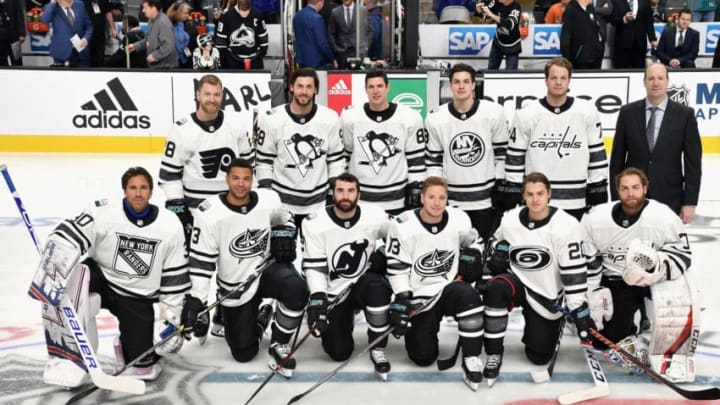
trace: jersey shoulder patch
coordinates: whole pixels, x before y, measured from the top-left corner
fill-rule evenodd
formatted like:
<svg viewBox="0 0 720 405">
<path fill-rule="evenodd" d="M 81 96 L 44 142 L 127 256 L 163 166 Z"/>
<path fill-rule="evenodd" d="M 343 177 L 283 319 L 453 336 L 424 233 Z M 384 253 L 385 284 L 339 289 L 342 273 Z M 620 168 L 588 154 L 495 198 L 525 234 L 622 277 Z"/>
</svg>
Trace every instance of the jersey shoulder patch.
<svg viewBox="0 0 720 405">
<path fill-rule="evenodd" d="M 99 208 L 100 207 L 106 206 L 109 204 L 109 200 L 107 199 L 100 199 L 94 201 L 94 206 Z"/>
<path fill-rule="evenodd" d="M 188 121 L 187 118 L 182 118 L 178 120 L 174 123 L 178 126 L 183 126 Z"/>
<path fill-rule="evenodd" d="M 198 210 L 202 212 L 204 212 L 210 209 L 211 205 L 210 201 L 206 199 L 198 205 Z"/>
</svg>

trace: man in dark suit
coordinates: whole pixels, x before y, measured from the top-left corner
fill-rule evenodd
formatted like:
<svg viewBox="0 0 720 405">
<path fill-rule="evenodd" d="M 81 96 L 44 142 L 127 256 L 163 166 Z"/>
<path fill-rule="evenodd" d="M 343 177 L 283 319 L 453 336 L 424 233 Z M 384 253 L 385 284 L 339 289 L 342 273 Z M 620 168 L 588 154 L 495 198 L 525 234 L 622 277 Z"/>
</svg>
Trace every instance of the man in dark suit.
<svg viewBox="0 0 720 405">
<path fill-rule="evenodd" d="M 676 28 L 665 28 L 659 40 L 656 52 L 659 60 L 666 65 L 672 68 L 695 68 L 695 59 L 697 58 L 699 49 L 699 32 L 689 27 L 693 13 L 688 9 L 684 9 L 680 11 Z"/>
<path fill-rule="evenodd" d="M 49 53 L 53 60 L 53 65 L 60 66 L 64 65 L 85 67 L 89 67 L 89 52 L 88 45 L 93 32 L 92 24 L 82 1 L 78 2 L 71 0 L 53 0 L 45 5 L 43 14 L 41 16 L 42 22 L 53 24 L 53 31 L 49 48 Z"/>
<path fill-rule="evenodd" d="M 343 0 L 343 5 L 333 8 L 328 27 L 328 38 L 338 64 L 338 68 L 343 69 L 348 68 L 347 59 L 356 57 L 356 53 L 362 59 L 367 53 L 368 38 L 372 36 L 372 32 L 368 32 L 369 28 L 367 20 L 367 13 L 365 7 L 356 7 L 354 0 Z M 359 53 L 357 53 L 356 39 L 356 34 L 357 18 L 356 14 L 360 14 L 360 23 L 361 31 L 360 38 Z"/>
<path fill-rule="evenodd" d="M 644 84 L 647 95 L 645 99 L 633 102 L 622 107 L 618 116 L 610 163 L 610 175 L 612 179 L 626 167 L 636 167 L 646 172 L 650 180 L 648 197 L 666 204 L 677 213 L 685 224 L 693 222 L 700 189 L 702 149 L 696 120 L 693 109 L 671 100 L 667 97 L 668 77 L 667 68 L 662 63 L 653 63 L 645 69 Z M 613 201 L 618 199 L 617 191 L 611 188 Z"/>
<path fill-rule="evenodd" d="M 324 0 L 307 0 L 307 5 L 295 14 L 293 21 L 293 28 L 295 35 L 295 43 L 296 63 L 301 67 L 322 68 L 331 62 L 336 69 L 337 63 L 329 43 L 324 21 L 322 17 L 318 12 L 324 5 Z"/>
<path fill-rule="evenodd" d="M 644 68 L 647 49 L 647 39 L 651 42 L 652 47 L 657 47 L 657 40 L 653 25 L 651 10 L 648 0 L 612 0 L 613 13 L 611 21 L 615 29 L 613 45 L 614 51 L 613 60 L 614 68 Z"/>
</svg>

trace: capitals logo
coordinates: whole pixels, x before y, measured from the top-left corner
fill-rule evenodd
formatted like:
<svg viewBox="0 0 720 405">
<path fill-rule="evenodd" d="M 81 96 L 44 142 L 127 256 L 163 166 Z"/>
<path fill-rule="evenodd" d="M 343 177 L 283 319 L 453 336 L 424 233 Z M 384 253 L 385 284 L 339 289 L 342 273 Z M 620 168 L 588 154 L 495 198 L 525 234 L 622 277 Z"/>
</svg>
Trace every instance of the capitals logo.
<svg viewBox="0 0 720 405">
<path fill-rule="evenodd" d="M 287 168 L 297 168 L 301 175 L 305 177 L 309 170 L 315 167 L 312 162 L 327 154 L 327 149 L 323 147 L 325 141 L 309 134 L 304 136 L 296 132 L 289 139 L 284 141 L 285 146 L 294 163 L 286 165 Z"/>
<path fill-rule="evenodd" d="M 216 149 L 203 151 L 199 151 L 201 166 L 202 164 L 203 177 L 212 179 L 216 178 L 221 169 L 225 173 L 231 161 L 236 157 L 234 151 L 230 148 L 225 147 Z"/>
<path fill-rule="evenodd" d="M 147 276 L 152 269 L 156 251 L 161 241 L 132 235 L 128 235 L 120 233 L 116 233 L 117 241 L 113 270 L 117 273 L 132 278 L 143 278 Z"/>
<path fill-rule="evenodd" d="M 423 278 L 428 277 L 436 277 L 440 276 L 446 278 L 447 273 L 451 271 L 455 256 L 455 251 L 441 250 L 436 249 L 433 251 L 425 254 L 415 261 L 414 266 L 414 271 Z"/>
<path fill-rule="evenodd" d="M 338 278 L 353 279 L 357 277 L 365 268 L 368 261 L 367 249 L 370 242 L 366 239 L 343 244 L 336 249 L 332 256 L 332 268 L 329 279 L 334 280 Z"/>
<path fill-rule="evenodd" d="M 387 160 L 398 154 L 400 150 L 397 145 L 400 139 L 384 132 L 378 133 L 371 131 L 364 136 L 359 136 L 357 139 L 368 161 L 360 161 L 359 165 L 369 165 L 377 175 L 381 171 L 382 167 L 387 166 Z"/>
<path fill-rule="evenodd" d="M 671 85 L 668 89 L 667 93 L 669 99 L 685 106 L 689 106 L 689 102 L 688 100 L 690 91 L 684 84 L 680 86 Z"/>
<path fill-rule="evenodd" d="M 528 247 L 511 248 L 509 256 L 511 262 L 514 268 L 527 271 L 539 271 L 544 269 L 549 266 L 552 261 L 552 257 L 549 251 L 546 247 L 538 246 L 526 246 Z"/>
<path fill-rule="evenodd" d="M 470 132 L 463 132 L 456 135 L 451 141 L 449 146 L 451 159 L 457 164 L 464 167 L 470 167 L 476 165 L 484 156 L 486 148 L 485 144 L 480 135 Z"/>
<path fill-rule="evenodd" d="M 246 26 L 243 23 L 239 28 L 231 33 L 230 38 L 230 47 L 241 47 L 253 48 L 255 45 L 255 32 L 253 29 Z"/>
<path fill-rule="evenodd" d="M 264 254 L 268 245 L 269 237 L 269 229 L 247 229 L 246 231 L 237 236 L 230 242 L 229 251 L 232 256 L 238 259 L 238 263 L 245 259 Z"/>
</svg>

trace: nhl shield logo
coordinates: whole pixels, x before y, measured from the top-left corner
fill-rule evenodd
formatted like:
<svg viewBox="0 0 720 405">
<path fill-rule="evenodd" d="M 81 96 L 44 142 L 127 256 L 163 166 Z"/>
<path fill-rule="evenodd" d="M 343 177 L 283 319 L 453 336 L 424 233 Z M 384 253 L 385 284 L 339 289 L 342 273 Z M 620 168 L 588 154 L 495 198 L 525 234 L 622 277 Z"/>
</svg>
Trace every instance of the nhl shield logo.
<svg viewBox="0 0 720 405">
<path fill-rule="evenodd" d="M 454 261 L 455 253 L 452 251 L 435 249 L 434 251 L 426 253 L 416 260 L 413 267 L 415 272 L 422 277 L 435 277 L 440 276 L 445 277 L 447 273 L 451 270 Z"/>
<path fill-rule="evenodd" d="M 455 163 L 464 167 L 470 167 L 475 165 L 483 158 L 486 148 L 483 140 L 479 135 L 471 132 L 463 132 L 456 135 L 451 141 L 449 147 L 450 156 Z"/>
<path fill-rule="evenodd" d="M 289 139 L 284 141 L 285 148 L 293 160 L 294 165 L 288 164 L 286 168 L 297 168 L 301 175 L 305 177 L 309 170 L 314 168 L 313 162 L 327 154 L 327 149 L 323 148 L 325 141 L 312 135 L 302 135 L 296 132 Z"/>
<path fill-rule="evenodd" d="M 377 175 L 383 166 L 387 166 L 387 160 L 398 154 L 399 150 L 397 146 L 399 139 L 387 133 L 378 133 L 371 131 L 364 136 L 359 136 L 357 139 L 367 159 L 366 161 L 360 161 L 359 165 L 369 165 Z"/>
<path fill-rule="evenodd" d="M 115 256 L 113 266 L 114 272 L 132 278 L 142 278 L 147 277 L 153 266 L 156 251 L 161 241 L 128 234 L 116 233 L 117 241 Z"/>
<path fill-rule="evenodd" d="M 683 84 L 679 87 L 674 85 L 670 86 L 667 91 L 668 97 L 671 100 L 686 106 L 689 106 L 689 102 L 688 99 L 690 90 Z"/>
<path fill-rule="evenodd" d="M 245 259 L 263 254 L 266 250 L 269 239 L 269 229 L 248 229 L 234 238 L 229 245 L 229 251 L 232 256 L 238 259 L 238 263 Z"/>
<path fill-rule="evenodd" d="M 332 267 L 330 275 L 331 280 L 339 278 L 352 279 L 358 276 L 365 268 L 368 261 L 368 256 L 366 250 L 370 242 L 366 239 L 355 241 L 350 243 L 346 243 L 338 247 L 333 254 L 332 259 Z"/>
</svg>

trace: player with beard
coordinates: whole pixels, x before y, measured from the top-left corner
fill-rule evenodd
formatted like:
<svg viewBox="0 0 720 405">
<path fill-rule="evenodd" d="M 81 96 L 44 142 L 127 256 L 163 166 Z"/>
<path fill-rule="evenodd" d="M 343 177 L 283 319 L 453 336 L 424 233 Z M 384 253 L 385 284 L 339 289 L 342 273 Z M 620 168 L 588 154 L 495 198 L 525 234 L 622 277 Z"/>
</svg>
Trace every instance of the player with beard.
<svg viewBox="0 0 720 405">
<path fill-rule="evenodd" d="M 310 295 L 307 311 L 308 326 L 316 328 L 316 335 L 321 336 L 324 351 L 335 361 L 343 361 L 349 358 L 354 348 L 353 333 L 355 311 L 363 310 L 368 324 L 368 343 L 389 329 L 388 309 L 392 291 L 384 275 L 384 255 L 375 252 L 376 240 L 385 238 L 389 222 L 386 214 L 381 208 L 371 205 L 357 204 L 361 196 L 359 181 L 353 174 L 343 173 L 335 179 L 333 189 L 333 205 L 328 206 L 308 216 L 302 224 L 305 244 L 302 267 L 307 279 Z M 370 358 L 378 375 L 385 381 L 391 365 L 385 356 L 386 337 L 370 351 Z M 349 286 L 353 289 L 328 313 L 328 305 Z"/>
<path fill-rule="evenodd" d="M 221 51 L 221 66 L 225 69 L 241 69 L 246 68 L 246 63 L 250 63 L 250 69 L 264 69 L 263 59 L 268 49 L 268 35 L 265 22 L 262 13 L 250 6 L 250 0 L 238 0 L 236 4 L 223 13 L 217 23 L 217 29 L 215 35 L 216 47 Z"/>
</svg>

